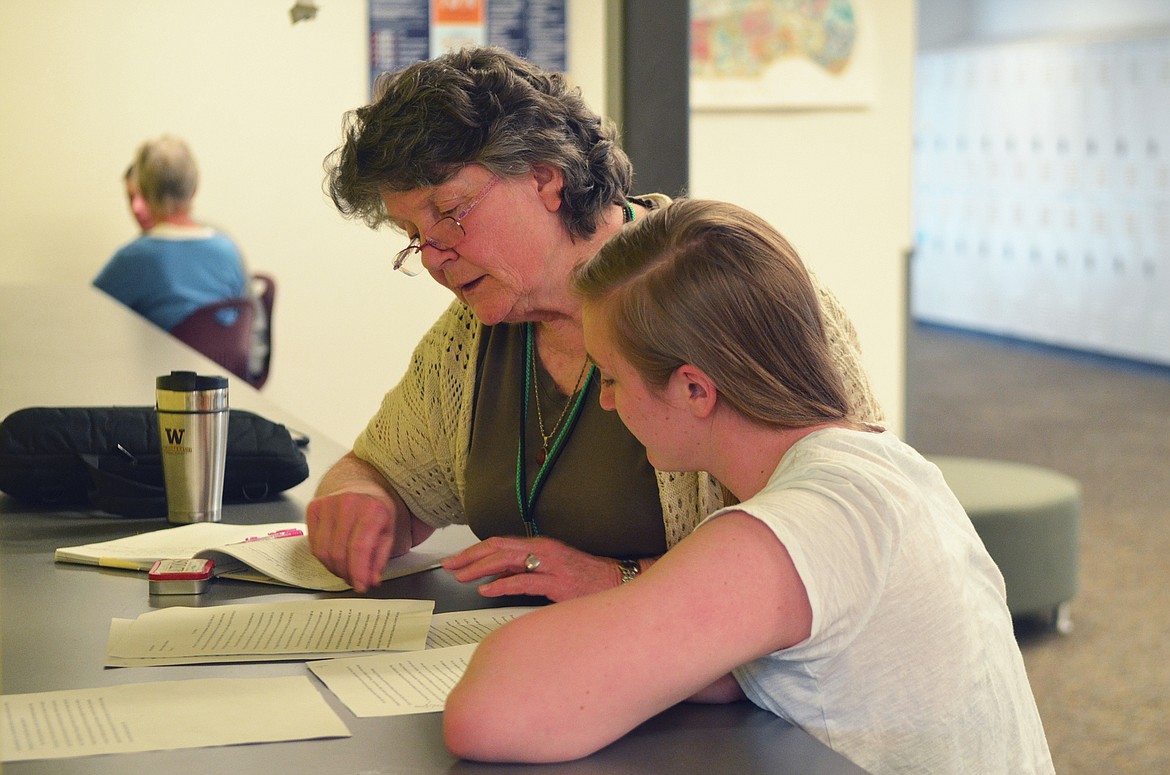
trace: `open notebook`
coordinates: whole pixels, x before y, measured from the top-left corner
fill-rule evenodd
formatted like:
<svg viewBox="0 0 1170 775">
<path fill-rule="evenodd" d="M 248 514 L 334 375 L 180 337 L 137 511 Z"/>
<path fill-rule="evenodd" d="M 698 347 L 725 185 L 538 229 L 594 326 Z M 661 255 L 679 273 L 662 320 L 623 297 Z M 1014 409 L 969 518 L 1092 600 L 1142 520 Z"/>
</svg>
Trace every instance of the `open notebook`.
<svg viewBox="0 0 1170 775">
<path fill-rule="evenodd" d="M 344 591 L 351 588 L 345 581 L 334 575 L 312 554 L 302 523 L 274 523 L 248 525 L 202 522 L 156 530 L 114 540 L 60 548 L 55 551 L 55 561 L 146 571 L 159 559 L 209 558 L 215 562 L 214 576 L 325 591 Z M 385 580 L 435 568 L 447 551 L 421 551 L 417 549 L 390 560 L 381 577 Z"/>
</svg>

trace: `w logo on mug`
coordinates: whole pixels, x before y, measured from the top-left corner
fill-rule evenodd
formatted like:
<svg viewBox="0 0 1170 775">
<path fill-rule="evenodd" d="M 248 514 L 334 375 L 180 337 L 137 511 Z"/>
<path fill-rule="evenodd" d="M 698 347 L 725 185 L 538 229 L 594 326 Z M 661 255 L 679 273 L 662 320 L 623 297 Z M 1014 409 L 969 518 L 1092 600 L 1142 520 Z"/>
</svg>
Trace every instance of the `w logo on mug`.
<svg viewBox="0 0 1170 775">
<path fill-rule="evenodd" d="M 164 428 L 168 443 L 174 445 L 182 445 L 185 428 Z"/>
</svg>

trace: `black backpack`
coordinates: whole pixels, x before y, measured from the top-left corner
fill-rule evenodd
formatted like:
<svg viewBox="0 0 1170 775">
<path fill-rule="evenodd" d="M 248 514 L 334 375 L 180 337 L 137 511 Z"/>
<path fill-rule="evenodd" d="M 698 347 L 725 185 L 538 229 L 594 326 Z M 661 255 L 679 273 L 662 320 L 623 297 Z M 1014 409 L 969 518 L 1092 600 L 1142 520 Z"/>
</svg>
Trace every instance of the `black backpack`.
<svg viewBox="0 0 1170 775">
<path fill-rule="evenodd" d="M 125 517 L 140 518 L 167 517 L 159 437 L 159 428 L 154 407 L 103 407 L 29 408 L 18 410 L 0 422 L 0 491 L 24 502 L 66 508 L 94 508 Z M 230 409 L 223 499 L 225 503 L 265 500 L 305 480 L 310 470 L 302 448 L 309 440 L 301 435 L 295 438 L 286 427 L 247 411 Z"/>
</svg>

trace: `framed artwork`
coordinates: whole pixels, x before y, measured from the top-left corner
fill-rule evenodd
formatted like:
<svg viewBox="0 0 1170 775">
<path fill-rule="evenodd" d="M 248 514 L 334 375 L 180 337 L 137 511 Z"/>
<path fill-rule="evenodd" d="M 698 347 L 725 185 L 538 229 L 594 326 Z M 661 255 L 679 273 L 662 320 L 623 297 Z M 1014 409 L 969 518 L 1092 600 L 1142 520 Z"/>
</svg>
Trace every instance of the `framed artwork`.
<svg viewBox="0 0 1170 775">
<path fill-rule="evenodd" d="M 865 107 L 872 104 L 876 74 L 874 22 L 876 0 L 690 0 L 691 20 L 690 97 L 692 110 L 749 109 L 820 109 Z"/>
</svg>

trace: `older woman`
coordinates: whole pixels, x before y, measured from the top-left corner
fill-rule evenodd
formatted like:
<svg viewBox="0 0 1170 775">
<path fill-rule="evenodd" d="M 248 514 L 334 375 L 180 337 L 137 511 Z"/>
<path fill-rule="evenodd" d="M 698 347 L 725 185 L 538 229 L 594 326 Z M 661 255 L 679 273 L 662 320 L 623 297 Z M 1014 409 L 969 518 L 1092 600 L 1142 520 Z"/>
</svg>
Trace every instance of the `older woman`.
<svg viewBox="0 0 1170 775">
<path fill-rule="evenodd" d="M 723 504 L 724 492 L 708 475 L 659 472 L 647 462 L 644 448 L 613 415 L 599 409 L 597 376 L 584 351 L 580 301 L 570 290 L 570 274 L 624 226 L 669 201 L 663 196 L 630 197 L 632 170 L 613 125 L 590 110 L 561 74 L 549 73 L 497 48 L 462 50 L 381 77 L 374 102 L 349 113 L 343 143 L 329 158 L 328 186 L 341 212 L 403 231 L 408 242 L 393 259 L 396 270 L 427 273 L 457 297 L 419 344 L 404 379 L 390 392 L 347 456 L 325 475 L 306 516 L 312 550 L 332 571 L 362 591 L 375 584 L 388 557 L 407 551 L 443 525 L 466 522 L 483 541 L 444 563 L 462 581 L 497 576 L 480 588 L 484 595 L 537 594 L 558 601 L 614 586 L 632 578 L 691 531 L 702 517 Z M 830 293 L 818 288 L 834 362 L 846 385 L 851 413 L 861 420 L 880 415 L 858 360 L 856 333 Z"/>
</svg>

